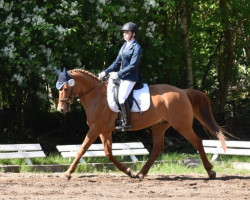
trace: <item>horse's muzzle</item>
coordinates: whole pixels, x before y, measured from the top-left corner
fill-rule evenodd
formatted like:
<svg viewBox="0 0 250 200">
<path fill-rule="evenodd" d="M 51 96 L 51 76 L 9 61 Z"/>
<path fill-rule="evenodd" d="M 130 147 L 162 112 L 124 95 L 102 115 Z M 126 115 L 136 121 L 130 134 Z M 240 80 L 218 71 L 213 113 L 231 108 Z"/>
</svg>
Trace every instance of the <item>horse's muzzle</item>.
<svg viewBox="0 0 250 200">
<path fill-rule="evenodd" d="M 69 110 L 70 107 L 68 103 L 63 104 L 65 105 L 59 104 L 58 103 L 57 111 L 61 112 L 62 114 L 66 114 Z"/>
</svg>

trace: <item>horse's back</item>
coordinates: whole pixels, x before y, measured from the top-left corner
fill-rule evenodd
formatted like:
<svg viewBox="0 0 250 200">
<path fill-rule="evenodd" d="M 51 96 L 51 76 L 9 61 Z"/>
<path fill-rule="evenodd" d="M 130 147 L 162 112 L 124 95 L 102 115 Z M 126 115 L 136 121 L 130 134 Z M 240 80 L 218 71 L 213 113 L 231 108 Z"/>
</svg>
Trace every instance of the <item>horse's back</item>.
<svg viewBox="0 0 250 200">
<path fill-rule="evenodd" d="M 160 94 L 160 95 L 164 94 L 168 94 L 169 92 L 169 94 L 180 95 L 186 95 L 186 92 L 184 90 L 174 86 L 166 84 L 157 84 L 155 85 L 150 85 L 149 87 L 151 95 L 156 95 Z"/>
<path fill-rule="evenodd" d="M 153 104 L 155 105 L 160 103 L 161 102 L 165 104 L 165 106 L 169 107 L 171 106 L 176 109 L 178 109 L 174 107 L 178 107 L 180 108 L 184 106 L 187 107 L 191 107 L 191 104 L 189 98 L 184 90 L 171 85 L 165 84 L 159 84 L 155 85 L 151 85 L 150 87 L 151 99 Z"/>
</svg>

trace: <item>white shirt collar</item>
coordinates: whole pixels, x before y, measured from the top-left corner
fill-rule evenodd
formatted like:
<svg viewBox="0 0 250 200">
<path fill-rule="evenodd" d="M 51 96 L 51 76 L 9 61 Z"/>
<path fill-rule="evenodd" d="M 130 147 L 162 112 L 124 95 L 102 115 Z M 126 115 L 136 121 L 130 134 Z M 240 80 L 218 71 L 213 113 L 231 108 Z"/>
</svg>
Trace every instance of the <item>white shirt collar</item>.
<svg viewBox="0 0 250 200">
<path fill-rule="evenodd" d="M 135 40 L 130 40 L 132 41 L 127 41 L 126 45 L 124 49 L 125 49 L 131 45 L 134 41 Z"/>
</svg>

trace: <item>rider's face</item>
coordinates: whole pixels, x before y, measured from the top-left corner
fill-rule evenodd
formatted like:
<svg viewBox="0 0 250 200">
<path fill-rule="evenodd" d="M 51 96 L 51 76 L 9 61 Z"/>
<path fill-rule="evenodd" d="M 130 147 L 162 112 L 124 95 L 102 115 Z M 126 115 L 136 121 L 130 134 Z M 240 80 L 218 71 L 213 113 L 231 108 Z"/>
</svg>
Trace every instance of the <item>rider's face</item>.
<svg viewBox="0 0 250 200">
<path fill-rule="evenodd" d="M 132 31 L 127 30 L 126 29 L 123 33 L 124 40 L 129 41 L 133 40 L 134 38 L 134 33 L 130 32 Z"/>
</svg>

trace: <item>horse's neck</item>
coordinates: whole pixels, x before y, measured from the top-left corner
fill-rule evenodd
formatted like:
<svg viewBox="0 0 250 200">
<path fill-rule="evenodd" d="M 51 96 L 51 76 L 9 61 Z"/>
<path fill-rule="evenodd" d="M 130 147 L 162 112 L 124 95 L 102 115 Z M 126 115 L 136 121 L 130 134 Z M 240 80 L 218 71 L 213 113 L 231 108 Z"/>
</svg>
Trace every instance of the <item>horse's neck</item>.
<svg viewBox="0 0 250 200">
<path fill-rule="evenodd" d="M 93 76 L 92 78 L 90 75 L 82 73 L 73 73 L 73 78 L 74 78 L 76 83 L 75 88 L 75 93 L 79 96 L 87 92 L 92 88 L 95 88 L 98 84 L 98 80 L 95 80 Z"/>
<path fill-rule="evenodd" d="M 85 75 L 79 75 L 75 77 L 77 85 L 76 90 L 76 92 L 75 90 L 77 96 L 82 97 L 81 99 L 82 103 L 85 108 L 85 109 L 93 104 L 93 105 L 97 104 L 103 99 L 105 99 L 107 89 L 106 88 L 106 84 L 102 82 L 88 74 L 83 74 Z"/>
</svg>

